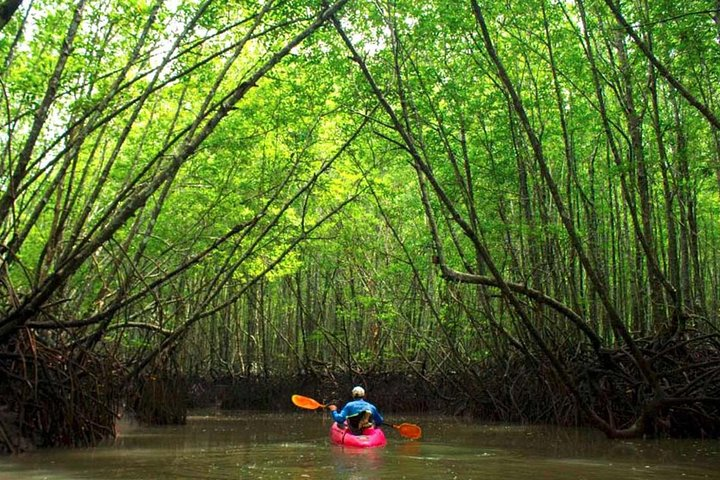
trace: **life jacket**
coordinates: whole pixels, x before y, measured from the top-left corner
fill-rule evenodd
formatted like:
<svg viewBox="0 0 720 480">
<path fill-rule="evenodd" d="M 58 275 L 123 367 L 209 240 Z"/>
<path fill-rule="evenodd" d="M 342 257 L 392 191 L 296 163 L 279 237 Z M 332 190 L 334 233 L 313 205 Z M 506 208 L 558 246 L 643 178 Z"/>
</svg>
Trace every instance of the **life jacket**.
<svg viewBox="0 0 720 480">
<path fill-rule="evenodd" d="M 351 434 L 356 435 L 360 435 L 365 428 L 372 426 L 372 423 L 370 422 L 370 418 L 372 414 L 370 411 L 365 411 L 347 418 L 347 424 Z"/>
</svg>

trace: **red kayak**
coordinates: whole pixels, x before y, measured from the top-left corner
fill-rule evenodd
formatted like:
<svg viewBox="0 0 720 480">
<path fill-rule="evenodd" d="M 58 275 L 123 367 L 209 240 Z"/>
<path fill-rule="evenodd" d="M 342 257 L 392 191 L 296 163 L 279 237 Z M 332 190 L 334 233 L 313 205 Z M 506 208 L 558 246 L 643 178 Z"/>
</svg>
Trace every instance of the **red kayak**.
<svg viewBox="0 0 720 480">
<path fill-rule="evenodd" d="M 330 430 L 330 438 L 333 443 L 339 445 L 365 448 L 370 447 L 378 447 L 386 445 L 387 441 L 384 433 L 381 428 L 372 427 L 364 429 L 361 435 L 354 435 L 346 428 L 338 426 L 334 421 Z"/>
</svg>

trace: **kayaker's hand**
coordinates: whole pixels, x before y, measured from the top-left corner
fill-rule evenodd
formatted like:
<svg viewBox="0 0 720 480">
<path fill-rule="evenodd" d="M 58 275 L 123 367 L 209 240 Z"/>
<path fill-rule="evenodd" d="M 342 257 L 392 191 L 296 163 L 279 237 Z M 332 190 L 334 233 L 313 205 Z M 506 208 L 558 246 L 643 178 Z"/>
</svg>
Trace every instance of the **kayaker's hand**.
<svg viewBox="0 0 720 480">
<path fill-rule="evenodd" d="M 337 406 L 333 405 L 329 405 L 328 409 L 333 412 L 335 412 L 337 410 Z"/>
</svg>

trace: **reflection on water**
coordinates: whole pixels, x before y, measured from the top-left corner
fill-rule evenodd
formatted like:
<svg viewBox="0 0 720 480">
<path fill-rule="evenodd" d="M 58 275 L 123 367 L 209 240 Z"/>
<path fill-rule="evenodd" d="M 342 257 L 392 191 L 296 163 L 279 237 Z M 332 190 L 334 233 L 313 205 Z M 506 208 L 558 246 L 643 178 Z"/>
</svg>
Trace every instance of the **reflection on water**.
<svg viewBox="0 0 720 480">
<path fill-rule="evenodd" d="M 334 478 L 350 480 L 378 480 L 382 478 L 384 460 L 385 448 L 368 448 L 344 447 L 333 445 L 330 450 L 332 455 L 334 468 Z"/>
<path fill-rule="evenodd" d="M 402 418 L 423 426 L 423 440 L 415 442 L 404 439 L 394 429 L 387 429 L 388 445 L 383 448 L 368 449 L 346 448 L 331 445 L 328 436 L 330 420 L 326 413 L 301 412 L 294 414 L 248 414 L 189 417 L 187 426 L 145 427 L 126 422 L 120 425 L 120 436 L 110 444 L 90 449 L 40 451 L 15 457 L 0 458 L 0 480 L 21 479 L 35 480 L 106 479 L 130 480 L 161 479 L 337 479 L 341 480 L 448 479 L 502 479 L 525 480 L 555 479 L 618 480 L 720 479 L 720 442 L 687 440 L 609 441 L 597 432 L 577 429 L 472 424 L 441 417 Z"/>
</svg>

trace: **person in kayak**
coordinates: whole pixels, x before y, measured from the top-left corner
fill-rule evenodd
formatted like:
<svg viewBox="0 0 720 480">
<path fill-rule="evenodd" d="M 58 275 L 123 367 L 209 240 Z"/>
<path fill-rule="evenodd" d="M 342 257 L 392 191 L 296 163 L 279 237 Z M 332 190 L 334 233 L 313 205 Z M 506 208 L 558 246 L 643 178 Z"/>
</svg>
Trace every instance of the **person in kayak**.
<svg viewBox="0 0 720 480">
<path fill-rule="evenodd" d="M 351 433 L 356 435 L 361 434 L 363 429 L 368 428 L 374 425 L 379 427 L 383 422 L 383 418 L 376 406 L 370 403 L 365 400 L 365 391 L 363 387 L 357 386 L 352 389 L 352 396 L 353 400 L 347 403 L 339 413 L 336 405 L 329 405 L 334 421 L 342 428 L 345 424 L 346 420 Z"/>
</svg>

